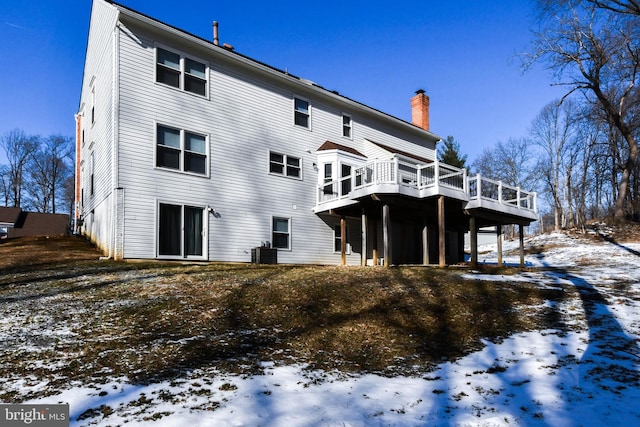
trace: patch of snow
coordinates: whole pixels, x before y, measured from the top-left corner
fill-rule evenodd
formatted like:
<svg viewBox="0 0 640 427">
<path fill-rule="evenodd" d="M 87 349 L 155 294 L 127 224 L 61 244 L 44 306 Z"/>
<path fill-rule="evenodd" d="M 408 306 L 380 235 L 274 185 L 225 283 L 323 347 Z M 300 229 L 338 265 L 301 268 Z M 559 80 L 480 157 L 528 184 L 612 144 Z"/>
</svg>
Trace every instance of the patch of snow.
<svg viewBox="0 0 640 427">
<path fill-rule="evenodd" d="M 549 250 L 526 257 L 527 264 L 554 268 L 505 276 L 468 272 L 464 276 L 469 279 L 533 283 L 541 287 L 558 289 L 562 286 L 574 286 L 580 296 L 543 304 L 559 313 L 564 323 L 576 325 L 570 333 L 553 329 L 520 333 L 498 342 L 485 341 L 483 349 L 453 362 L 442 363 L 434 370 L 415 377 L 385 377 L 377 375 L 348 375 L 337 372 L 311 371 L 304 365 L 279 366 L 268 360 L 261 364 L 263 374 L 254 376 L 223 374 L 215 370 L 196 370 L 176 380 L 144 385 L 133 384 L 126 378 L 115 378 L 105 385 L 74 384 L 50 397 L 31 401 L 35 403 L 70 403 L 72 426 L 144 425 L 165 426 L 355 426 L 588 426 L 595 425 L 622 426 L 640 425 L 640 309 L 640 275 L 638 268 L 640 244 L 587 243 L 557 233 L 536 238 L 528 243 L 535 246 L 549 246 Z M 11 386 L 25 393 L 48 386 L 34 377 L 11 381 Z M 43 336 L 56 334 L 61 339 L 70 339 L 68 331 L 58 331 L 44 319 L 33 318 L 44 327 Z M 7 332 L 13 321 L 10 316 L 0 319 L 0 339 L 11 339 Z M 486 262 L 496 262 L 495 248 L 488 248 L 483 257 Z M 504 250 L 517 250 L 517 243 L 505 242 Z M 505 257 L 505 262 L 519 263 L 518 255 Z"/>
</svg>

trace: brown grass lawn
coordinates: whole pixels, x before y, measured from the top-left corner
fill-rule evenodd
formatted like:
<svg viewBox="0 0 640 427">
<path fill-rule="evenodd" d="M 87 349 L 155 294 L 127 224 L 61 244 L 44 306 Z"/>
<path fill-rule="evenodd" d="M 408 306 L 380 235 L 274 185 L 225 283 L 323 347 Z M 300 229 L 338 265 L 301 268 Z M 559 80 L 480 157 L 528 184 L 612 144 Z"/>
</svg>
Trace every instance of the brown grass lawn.
<svg viewBox="0 0 640 427">
<path fill-rule="evenodd" d="M 81 382 L 101 382 L 114 377 L 127 376 L 131 381 L 144 383 L 176 377 L 188 371 L 208 367 L 240 373 L 260 373 L 260 361 L 273 361 L 278 364 L 307 363 L 310 367 L 347 372 L 374 372 L 387 375 L 423 373 L 443 360 L 452 360 L 481 347 L 481 339 L 497 340 L 517 331 L 558 326 L 559 319 L 540 305 L 543 301 L 566 298 L 565 291 L 538 288 L 532 284 L 465 280 L 460 275 L 467 270 L 413 267 L 377 268 L 202 263 L 118 262 L 98 259 L 100 254 L 78 238 L 17 238 L 0 244 L 0 378 L 25 377 L 27 382 L 48 380 L 52 386 Z M 16 400 L 15 393 L 0 386 L 0 401 Z M 492 269 L 492 273 L 504 275 L 514 273 L 508 269 Z M 47 395 L 47 387 L 32 397 Z"/>
</svg>

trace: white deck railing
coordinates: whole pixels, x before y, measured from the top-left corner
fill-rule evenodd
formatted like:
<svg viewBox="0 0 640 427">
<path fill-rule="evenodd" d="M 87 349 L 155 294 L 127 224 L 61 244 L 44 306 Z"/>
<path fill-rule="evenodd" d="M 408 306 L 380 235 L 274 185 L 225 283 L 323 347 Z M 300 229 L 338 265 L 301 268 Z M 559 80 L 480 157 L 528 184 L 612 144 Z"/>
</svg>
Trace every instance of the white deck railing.
<svg viewBox="0 0 640 427">
<path fill-rule="evenodd" d="M 537 212 L 537 193 L 522 190 L 520 187 L 515 187 L 507 185 L 501 182 L 484 178 L 479 174 L 469 178 L 469 193 L 470 199 L 480 199 L 489 200 L 506 205 L 512 205 L 518 208 L 527 210 Z"/>
<path fill-rule="evenodd" d="M 325 182 L 318 189 L 317 205 L 336 200 L 346 198 L 354 191 L 384 184 L 389 184 L 402 186 L 417 190 L 433 189 L 433 194 L 439 194 L 443 188 L 467 196 L 470 200 L 477 199 L 490 200 L 500 204 L 514 206 L 518 208 L 536 212 L 536 193 L 522 190 L 518 187 L 509 186 L 501 182 L 484 178 L 479 175 L 468 177 L 466 170 L 442 163 L 438 161 L 424 165 L 415 165 L 395 158 L 390 160 L 375 160 L 353 169 L 351 175 L 335 180 Z"/>
</svg>

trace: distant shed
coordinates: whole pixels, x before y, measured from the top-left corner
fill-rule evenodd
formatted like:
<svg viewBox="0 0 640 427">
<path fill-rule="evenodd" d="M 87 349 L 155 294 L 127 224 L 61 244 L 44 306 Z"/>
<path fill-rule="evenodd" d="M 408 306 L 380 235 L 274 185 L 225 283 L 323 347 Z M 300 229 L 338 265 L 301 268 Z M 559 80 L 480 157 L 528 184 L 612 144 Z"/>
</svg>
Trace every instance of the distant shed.
<svg viewBox="0 0 640 427">
<path fill-rule="evenodd" d="M 8 207 L 0 207 L 0 238 L 9 238 L 29 236 L 54 236 L 67 234 L 69 229 L 69 215 L 65 214 L 60 214 L 29 212 L 24 211 L 20 208 Z"/>
</svg>

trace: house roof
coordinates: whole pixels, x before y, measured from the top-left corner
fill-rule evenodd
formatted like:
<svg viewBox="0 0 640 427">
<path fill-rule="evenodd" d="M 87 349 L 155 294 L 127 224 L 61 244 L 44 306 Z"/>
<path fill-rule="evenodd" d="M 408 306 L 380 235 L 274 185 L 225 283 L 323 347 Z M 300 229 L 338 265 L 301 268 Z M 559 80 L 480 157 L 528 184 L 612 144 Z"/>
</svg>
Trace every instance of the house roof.
<svg viewBox="0 0 640 427">
<path fill-rule="evenodd" d="M 176 34 L 190 39 L 216 52 L 263 70 L 279 76 L 311 89 L 322 93 L 326 96 L 340 100 L 360 109 L 363 109 L 378 116 L 395 122 L 421 133 L 425 136 L 437 141 L 443 138 L 431 132 L 409 122 L 357 101 L 345 96 L 334 90 L 327 89 L 313 82 L 267 64 L 237 52 L 234 48 L 227 47 L 224 45 L 217 45 L 212 41 L 196 35 L 172 25 L 166 23 L 111 0 L 103 0 L 112 5 L 128 16 L 139 21 L 144 21 L 156 27 L 160 27 L 166 30 L 170 30 Z"/>
<path fill-rule="evenodd" d="M 10 224 L 12 225 L 16 223 L 21 212 L 21 209 L 16 207 L 0 207 L 0 224 Z"/>
<path fill-rule="evenodd" d="M 367 157 L 358 151 L 350 147 L 340 144 L 329 141 L 324 142 L 316 151 L 339 150 L 365 158 Z"/>
<path fill-rule="evenodd" d="M 382 144 L 369 140 L 368 141 L 377 146 L 388 152 L 417 160 L 423 163 L 433 163 L 433 160 L 429 159 L 407 152 Z"/>
<path fill-rule="evenodd" d="M 63 235 L 67 233 L 69 222 L 69 215 L 61 214 L 26 212 L 22 211 L 20 215 L 20 227 L 16 227 L 9 229 L 8 237 L 12 238 L 16 237 L 33 236 L 46 236 Z"/>
</svg>

